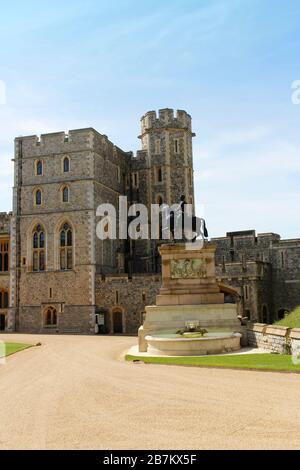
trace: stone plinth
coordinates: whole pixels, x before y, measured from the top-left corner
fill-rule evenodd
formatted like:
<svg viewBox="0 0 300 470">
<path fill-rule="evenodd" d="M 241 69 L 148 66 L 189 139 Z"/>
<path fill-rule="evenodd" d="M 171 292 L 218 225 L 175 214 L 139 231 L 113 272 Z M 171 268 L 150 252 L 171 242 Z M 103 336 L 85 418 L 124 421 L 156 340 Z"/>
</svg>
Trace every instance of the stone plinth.
<svg viewBox="0 0 300 470">
<path fill-rule="evenodd" d="M 185 244 L 164 245 L 160 248 L 160 252 L 162 259 L 162 286 L 156 300 L 156 305 L 188 305 L 211 304 L 224 304 L 224 294 L 221 293 L 215 277 L 215 245 L 207 243 L 201 248 L 195 245 L 195 249 L 187 249 Z"/>
<path fill-rule="evenodd" d="M 195 321 L 210 331 L 219 330 L 230 332 L 242 332 L 243 328 L 237 318 L 237 304 L 224 303 L 224 295 L 216 281 L 215 274 L 215 246 L 207 241 L 202 248 L 195 246 L 191 249 L 187 249 L 185 244 L 174 244 L 164 245 L 159 248 L 162 259 L 162 286 L 156 298 L 156 305 L 145 307 L 146 313 L 144 324 L 139 328 L 139 352 L 146 352 L 148 347 L 146 336 L 161 332 L 172 333 L 185 327 L 187 321 Z"/>
</svg>

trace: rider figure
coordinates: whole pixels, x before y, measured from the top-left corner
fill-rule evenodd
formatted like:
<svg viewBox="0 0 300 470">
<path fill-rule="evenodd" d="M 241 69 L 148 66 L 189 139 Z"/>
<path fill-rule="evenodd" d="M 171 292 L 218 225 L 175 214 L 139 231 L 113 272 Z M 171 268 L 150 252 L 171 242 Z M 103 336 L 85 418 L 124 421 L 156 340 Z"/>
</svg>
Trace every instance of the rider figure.
<svg viewBox="0 0 300 470">
<path fill-rule="evenodd" d="M 179 211 L 181 212 L 182 222 L 182 227 L 184 227 L 184 218 L 186 209 L 185 205 L 187 204 L 186 200 L 185 195 L 181 195 L 180 200 L 180 206 Z M 204 238 L 208 238 L 208 233 L 205 221 L 206 220 L 202 219 L 203 227 L 203 234 Z M 193 230 L 197 231 L 196 230 L 196 217 L 194 216 L 192 216 L 192 222 Z M 195 238 L 194 241 L 196 238 L 195 236 Z"/>
</svg>

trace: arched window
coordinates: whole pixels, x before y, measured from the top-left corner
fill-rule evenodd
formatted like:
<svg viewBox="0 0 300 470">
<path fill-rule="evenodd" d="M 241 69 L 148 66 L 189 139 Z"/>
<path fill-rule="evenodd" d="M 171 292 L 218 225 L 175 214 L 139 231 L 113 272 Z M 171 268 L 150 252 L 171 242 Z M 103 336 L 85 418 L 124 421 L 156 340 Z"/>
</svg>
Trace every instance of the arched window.
<svg viewBox="0 0 300 470">
<path fill-rule="evenodd" d="M 42 160 L 41 162 L 40 160 L 36 162 L 36 175 L 40 176 L 41 175 L 43 174 L 43 165 Z"/>
<path fill-rule="evenodd" d="M 73 269 L 73 235 L 72 230 L 69 224 L 65 223 L 62 227 L 60 231 L 60 270 L 69 270 Z"/>
<path fill-rule="evenodd" d="M 42 193 L 40 189 L 37 189 L 35 192 L 34 199 L 35 205 L 39 206 L 40 205 L 42 204 Z"/>
<path fill-rule="evenodd" d="M 57 310 L 53 307 L 48 307 L 45 311 L 44 316 L 44 320 L 45 326 L 57 326 Z"/>
<path fill-rule="evenodd" d="M 5 240 L 1 241 L 0 242 L 0 272 L 8 272 L 9 270 L 9 241 Z"/>
<path fill-rule="evenodd" d="M 63 161 L 63 171 L 65 172 L 69 172 L 70 170 L 70 161 L 68 157 L 65 157 Z"/>
<path fill-rule="evenodd" d="M 7 309 L 9 306 L 9 294 L 7 290 L 5 289 L 1 289 L 0 287 L 0 309 Z"/>
<path fill-rule="evenodd" d="M 44 231 L 41 225 L 39 223 L 35 228 L 33 234 L 33 261 L 32 263 L 33 267 L 33 271 L 44 271 L 45 269 L 45 238 Z"/>
<path fill-rule="evenodd" d="M 62 189 L 62 200 L 64 203 L 68 203 L 69 201 L 69 188 L 66 186 L 65 185 Z"/>
</svg>

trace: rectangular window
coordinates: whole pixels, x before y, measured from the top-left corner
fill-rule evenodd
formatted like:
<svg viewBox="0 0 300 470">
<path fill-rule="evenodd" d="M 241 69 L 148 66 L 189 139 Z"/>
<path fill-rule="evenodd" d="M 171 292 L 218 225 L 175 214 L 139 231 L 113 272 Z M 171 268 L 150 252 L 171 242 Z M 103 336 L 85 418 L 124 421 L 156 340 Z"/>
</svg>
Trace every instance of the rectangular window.
<svg viewBox="0 0 300 470">
<path fill-rule="evenodd" d="M 0 272 L 8 272 L 9 270 L 9 242 L 5 240 L 0 242 Z"/>
<path fill-rule="evenodd" d="M 0 309 L 7 309 L 9 306 L 9 294 L 7 290 L 1 289 L 0 292 Z"/>
<path fill-rule="evenodd" d="M 246 285 L 244 287 L 244 292 L 245 300 L 248 300 L 249 298 L 249 287 L 250 286 Z"/>
<path fill-rule="evenodd" d="M 281 269 L 282 268 L 286 267 L 285 266 L 284 252 L 282 251 L 280 254 Z"/>
<path fill-rule="evenodd" d="M 159 139 L 158 138 L 155 142 L 155 154 L 160 154 L 161 152 L 161 143 Z"/>
<path fill-rule="evenodd" d="M 174 139 L 174 150 L 175 154 L 178 154 L 179 152 L 179 139 Z"/>
<path fill-rule="evenodd" d="M 224 254 L 222 257 L 222 270 L 225 271 L 226 271 L 226 260 Z"/>
<path fill-rule="evenodd" d="M 6 290 L 4 293 L 4 308 L 7 309 L 9 305 L 9 298 L 8 293 Z"/>
<path fill-rule="evenodd" d="M 157 167 L 156 170 L 156 177 L 157 183 L 161 183 L 163 180 L 162 172 L 162 168 L 161 167 Z"/>
<path fill-rule="evenodd" d="M 139 182 L 138 173 L 133 173 L 132 176 L 132 185 L 134 188 L 138 188 L 139 184 Z"/>
</svg>

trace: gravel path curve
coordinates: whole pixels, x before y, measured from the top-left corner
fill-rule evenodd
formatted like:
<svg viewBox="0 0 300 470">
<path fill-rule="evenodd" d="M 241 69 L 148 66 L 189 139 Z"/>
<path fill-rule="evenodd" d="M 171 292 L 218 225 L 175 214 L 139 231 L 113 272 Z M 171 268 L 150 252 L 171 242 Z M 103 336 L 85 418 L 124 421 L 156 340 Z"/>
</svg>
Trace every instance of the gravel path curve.
<svg viewBox="0 0 300 470">
<path fill-rule="evenodd" d="M 125 363 L 121 354 L 136 342 L 136 338 L 121 336 L 84 336 L 1 334 L 0 340 L 29 343 L 41 342 L 42 346 L 28 349 L 9 357 L 4 365 L 0 365 L 0 449 L 215 449 L 277 449 L 300 448 L 300 375 L 292 374 L 192 368 L 187 367 Z"/>
</svg>

